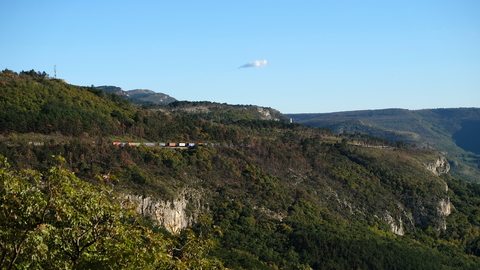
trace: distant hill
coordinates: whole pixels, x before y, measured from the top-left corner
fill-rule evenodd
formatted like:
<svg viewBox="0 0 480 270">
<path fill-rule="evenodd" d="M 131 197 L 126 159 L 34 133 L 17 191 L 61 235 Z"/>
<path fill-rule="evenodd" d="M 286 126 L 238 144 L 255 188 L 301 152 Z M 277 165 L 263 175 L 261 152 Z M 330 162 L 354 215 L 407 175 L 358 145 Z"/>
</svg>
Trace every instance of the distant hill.
<svg viewBox="0 0 480 270">
<path fill-rule="evenodd" d="M 232 105 L 224 103 L 220 103 L 205 101 L 199 101 L 195 102 L 187 101 L 178 101 L 170 103 L 168 106 L 159 107 L 158 110 L 165 112 L 171 112 L 188 114 L 197 116 L 207 120 L 219 122 L 234 122 L 244 120 L 270 120 L 287 122 L 288 118 L 277 110 L 267 107 L 262 107 L 254 105 Z"/>
<path fill-rule="evenodd" d="M 50 78 L 44 73 L 33 71 L 17 73 L 9 70 L 5 70 L 0 73 L 1 88 L 0 103 L 0 133 L 34 133 L 49 134 L 57 132 L 66 135 L 94 134 L 98 135 L 123 134 L 125 129 L 133 124 L 137 111 L 128 101 L 114 94 L 106 93 L 100 89 L 93 87 L 82 87 L 68 84 L 59 79 Z"/>
<path fill-rule="evenodd" d="M 480 140 L 478 140 L 480 131 L 480 108 L 454 108 L 450 109 L 435 109 L 415 110 L 395 109 L 352 111 L 331 113 L 305 114 L 287 114 L 294 122 L 313 127 L 327 127 L 337 134 L 358 132 L 378 137 L 382 137 L 392 141 L 402 141 L 410 145 L 416 145 L 420 147 L 434 149 L 443 153 L 447 156 L 452 166 L 452 174 L 474 182 L 480 182 Z"/>
<path fill-rule="evenodd" d="M 67 136 L 116 136 L 150 140 L 175 141 L 184 140 L 203 141 L 207 139 L 217 142 L 226 140 L 224 134 L 214 137 L 204 131 L 212 128 L 213 133 L 218 133 L 218 126 L 208 124 L 200 129 L 194 129 L 190 127 L 202 119 L 223 123 L 243 121 L 282 120 L 286 123 L 287 118 L 278 111 L 273 109 L 250 105 L 232 105 L 209 102 L 196 102 L 176 101 L 167 105 L 155 105 L 132 106 L 132 102 L 140 100 L 131 97 L 148 98 L 169 98 L 168 95 L 153 93 L 149 90 L 138 90 L 124 91 L 114 86 L 97 87 L 82 87 L 68 84 L 61 80 L 48 77 L 46 73 L 31 71 L 17 73 L 9 70 L 0 71 L 0 134 L 26 133 L 51 134 L 61 134 Z M 195 135 L 188 131 L 192 129 L 196 130 Z M 122 94 L 129 98 L 121 98 Z"/>
<path fill-rule="evenodd" d="M 288 118 L 277 110 L 271 108 L 252 105 L 234 105 L 223 103 L 219 103 L 207 101 L 179 101 L 174 98 L 162 93 L 157 93 L 151 90 L 143 89 L 137 89 L 125 91 L 122 88 L 114 86 L 99 86 L 98 88 L 107 93 L 112 93 L 129 100 L 133 105 L 142 105 L 143 108 L 170 113 L 177 113 L 193 115 L 209 120 L 218 122 L 225 121 L 254 120 L 263 120 L 288 121 Z"/>
<path fill-rule="evenodd" d="M 151 90 L 145 89 L 136 89 L 124 91 L 122 88 L 114 86 L 98 86 L 97 88 L 101 89 L 107 93 L 113 93 L 118 95 L 129 100 L 132 104 L 139 105 L 145 105 L 152 104 L 161 105 L 165 105 L 178 100 L 166 94 L 162 93 L 158 93 Z"/>
</svg>

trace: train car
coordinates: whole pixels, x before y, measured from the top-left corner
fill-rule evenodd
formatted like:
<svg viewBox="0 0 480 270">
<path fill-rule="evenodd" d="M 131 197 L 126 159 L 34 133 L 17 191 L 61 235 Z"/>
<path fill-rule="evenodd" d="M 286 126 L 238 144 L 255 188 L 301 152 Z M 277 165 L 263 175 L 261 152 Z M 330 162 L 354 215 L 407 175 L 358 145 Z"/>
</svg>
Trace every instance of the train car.
<svg viewBox="0 0 480 270">
<path fill-rule="evenodd" d="M 152 147 L 153 146 L 155 146 L 155 143 L 144 143 L 144 145 Z"/>
<path fill-rule="evenodd" d="M 194 147 L 195 145 L 195 143 L 188 143 L 189 148 L 190 147 Z"/>
<path fill-rule="evenodd" d="M 168 143 L 168 146 L 171 147 L 175 147 L 176 145 L 176 143 Z"/>
<path fill-rule="evenodd" d="M 186 145 L 186 143 L 179 143 L 178 146 L 181 147 L 185 147 Z"/>
<path fill-rule="evenodd" d="M 123 144 L 120 142 L 113 142 L 113 145 L 117 146 L 121 146 Z"/>
<path fill-rule="evenodd" d="M 159 143 L 160 148 L 161 147 L 165 147 L 166 145 L 166 143 Z"/>
</svg>

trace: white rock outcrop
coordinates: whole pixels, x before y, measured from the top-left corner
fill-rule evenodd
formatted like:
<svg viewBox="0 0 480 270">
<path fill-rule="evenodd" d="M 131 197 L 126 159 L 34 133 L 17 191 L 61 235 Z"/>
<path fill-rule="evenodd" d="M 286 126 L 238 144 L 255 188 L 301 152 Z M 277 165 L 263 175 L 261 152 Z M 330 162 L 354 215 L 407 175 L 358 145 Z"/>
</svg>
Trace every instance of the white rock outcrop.
<svg viewBox="0 0 480 270">
<path fill-rule="evenodd" d="M 263 120 L 271 120 L 278 121 L 281 120 L 273 115 L 276 113 L 278 113 L 278 111 L 270 108 L 261 107 L 257 106 L 254 106 L 257 110 L 260 115 L 260 118 Z"/>
<path fill-rule="evenodd" d="M 383 215 L 383 220 L 389 224 L 393 233 L 399 235 L 404 235 L 405 233 L 403 226 L 403 223 L 401 218 L 396 219 L 391 215 L 389 211 L 386 210 L 384 216 Z"/>
<path fill-rule="evenodd" d="M 436 229 L 442 230 L 446 230 L 446 222 L 445 217 L 446 217 L 451 214 L 451 207 L 449 198 L 447 197 L 439 202 L 438 209 L 437 207 L 438 214 L 441 218 L 441 221 L 438 228 Z"/>
<path fill-rule="evenodd" d="M 158 199 L 154 199 L 150 197 L 145 197 L 138 195 L 131 195 L 131 194 L 123 196 L 127 199 L 137 203 L 137 207 L 136 212 L 144 216 L 152 219 L 156 224 L 165 228 L 172 233 L 178 233 L 183 229 L 194 224 L 195 224 L 201 209 L 199 200 L 187 200 L 185 191 L 178 198 L 171 201 L 163 201 Z M 196 210 L 187 214 L 187 206 L 189 203 L 195 205 L 192 207 Z"/>
<path fill-rule="evenodd" d="M 427 170 L 428 170 L 432 172 L 437 175 L 440 175 L 448 173 L 450 169 L 450 165 L 446 159 L 446 158 L 442 156 L 432 162 L 427 163 L 423 163 Z"/>
</svg>

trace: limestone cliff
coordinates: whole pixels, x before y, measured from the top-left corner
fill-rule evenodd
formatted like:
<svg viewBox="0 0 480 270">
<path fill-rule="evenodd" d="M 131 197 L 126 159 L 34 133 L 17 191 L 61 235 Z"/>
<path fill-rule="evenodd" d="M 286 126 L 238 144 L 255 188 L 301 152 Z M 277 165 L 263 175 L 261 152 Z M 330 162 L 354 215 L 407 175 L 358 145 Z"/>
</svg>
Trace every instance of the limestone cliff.
<svg viewBox="0 0 480 270">
<path fill-rule="evenodd" d="M 255 106 L 257 110 L 260 115 L 260 119 L 265 120 L 273 120 L 277 121 L 281 120 L 277 117 L 273 115 L 275 114 L 278 114 L 279 112 L 273 109 Z"/>
<path fill-rule="evenodd" d="M 131 194 L 123 196 L 127 199 L 137 203 L 137 213 L 154 221 L 158 225 L 164 227 L 172 233 L 178 233 L 183 229 L 194 224 L 197 220 L 199 215 L 203 211 L 203 207 L 201 206 L 199 193 L 193 190 L 184 190 L 179 196 L 179 197 L 170 201 L 163 201 L 149 197 L 145 197 L 138 195 L 131 195 Z"/>
<path fill-rule="evenodd" d="M 446 159 L 445 157 L 441 156 L 431 162 L 427 162 L 423 164 L 427 170 L 431 171 L 432 172 L 437 175 L 440 175 L 448 173 L 450 169 L 450 165 Z"/>
<path fill-rule="evenodd" d="M 451 214 L 450 199 L 447 197 L 437 202 L 431 202 L 419 200 L 415 201 L 413 209 L 406 209 L 402 204 L 397 204 L 398 211 L 396 215 L 395 215 L 387 210 L 385 212 L 380 218 L 388 224 L 389 224 L 392 232 L 398 235 L 404 235 L 407 229 L 410 230 L 414 230 L 416 226 L 421 226 L 425 224 L 431 224 L 436 229 L 440 231 L 446 230 L 446 217 Z M 428 209 L 432 209 L 436 209 L 436 213 L 429 213 Z"/>
</svg>

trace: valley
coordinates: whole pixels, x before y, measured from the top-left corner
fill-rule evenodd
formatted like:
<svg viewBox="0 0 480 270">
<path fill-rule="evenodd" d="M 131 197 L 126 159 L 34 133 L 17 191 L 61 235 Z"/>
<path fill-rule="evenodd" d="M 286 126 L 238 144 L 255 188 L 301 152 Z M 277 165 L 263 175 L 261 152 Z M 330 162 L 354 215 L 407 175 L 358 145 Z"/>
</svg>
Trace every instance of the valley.
<svg viewBox="0 0 480 270">
<path fill-rule="evenodd" d="M 315 127 L 329 127 L 336 134 L 360 132 L 371 136 L 385 138 L 392 142 L 401 141 L 409 145 L 415 145 L 422 148 L 431 149 L 441 152 L 447 157 L 452 166 L 452 175 L 473 182 L 480 182 L 480 151 L 478 138 L 480 115 L 480 108 L 453 108 L 451 109 L 429 109 L 413 111 L 400 109 L 393 109 L 343 112 L 324 114 L 292 114 L 287 116 L 292 118 L 294 122 Z"/>
<path fill-rule="evenodd" d="M 0 189 L 0 252 L 0 269 L 18 268 L 117 269 L 342 269 L 478 269 L 480 265 L 480 219 L 480 185 L 453 174 L 463 163 L 453 166 L 456 156 L 444 155 L 460 147 L 453 144 L 442 151 L 439 138 L 447 138 L 462 129 L 455 120 L 442 121 L 450 125 L 441 125 L 424 115 L 438 115 L 438 112 L 422 112 L 422 118 L 409 111 L 382 111 L 383 126 L 366 116 L 359 120 L 350 115 L 340 124 L 334 119 L 324 120 L 331 125 L 306 126 L 307 116 L 284 115 L 275 109 L 249 105 L 232 105 L 209 102 L 174 101 L 168 104 L 133 104 L 128 100 L 94 87 L 74 86 L 33 71 L 19 73 L 5 70 L 0 73 L 0 115 Z M 443 114 L 458 114 L 467 119 L 467 113 L 453 110 Z M 371 135 L 370 129 L 392 137 Z M 398 112 L 406 121 L 394 120 Z M 396 122 L 398 130 L 386 125 Z M 170 147 L 159 142 L 178 144 Z M 423 128 L 423 133 L 410 127 Z"/>
</svg>

